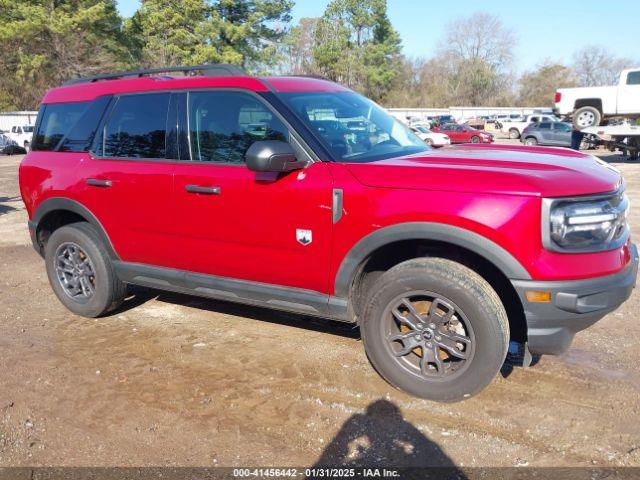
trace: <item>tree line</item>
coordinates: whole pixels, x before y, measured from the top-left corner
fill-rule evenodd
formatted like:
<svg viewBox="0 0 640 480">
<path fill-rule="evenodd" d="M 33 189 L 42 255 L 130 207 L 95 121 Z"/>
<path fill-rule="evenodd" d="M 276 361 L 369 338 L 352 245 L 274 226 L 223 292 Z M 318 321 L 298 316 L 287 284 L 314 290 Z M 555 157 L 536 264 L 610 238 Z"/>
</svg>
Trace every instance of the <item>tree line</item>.
<svg viewBox="0 0 640 480">
<path fill-rule="evenodd" d="M 36 108 L 45 91 L 70 79 L 121 70 L 207 63 L 230 63 L 240 65 L 253 74 L 318 75 L 343 83 L 387 106 L 405 107 L 490 106 L 552 106 L 554 90 L 561 86 L 585 86 L 612 83 L 620 70 L 633 64 L 631 60 L 617 57 L 602 46 L 590 46 L 577 51 L 568 65 L 548 60 L 519 76 L 515 71 L 517 36 L 498 16 L 480 12 L 451 21 L 432 58 L 410 58 L 402 54 L 401 38 L 388 17 L 386 0 L 331 0 L 321 18 L 303 18 L 294 26 L 291 19 L 292 0 L 143 0 L 133 16 L 125 19 L 118 14 L 115 0 L 32 0 L 28 2 L 0 0 L 0 110 L 30 110 Z"/>
</svg>

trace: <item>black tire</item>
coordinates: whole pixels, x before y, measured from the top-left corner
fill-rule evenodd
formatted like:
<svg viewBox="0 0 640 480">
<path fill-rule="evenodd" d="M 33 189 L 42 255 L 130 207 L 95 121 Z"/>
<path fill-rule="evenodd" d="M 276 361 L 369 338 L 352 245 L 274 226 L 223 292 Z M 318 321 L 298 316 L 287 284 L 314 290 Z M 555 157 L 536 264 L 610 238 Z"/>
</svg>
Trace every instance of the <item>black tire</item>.
<svg viewBox="0 0 640 480">
<path fill-rule="evenodd" d="M 520 138 L 520 134 L 521 135 L 518 129 L 516 128 L 513 128 L 509 129 L 509 138 L 512 139 L 516 139 Z"/>
<path fill-rule="evenodd" d="M 486 281 L 474 271 L 456 262 L 440 258 L 421 258 L 403 262 L 381 275 L 372 287 L 365 304 L 363 319 L 360 327 L 366 353 L 375 370 L 393 386 L 418 397 L 435 401 L 448 402 L 460 401 L 479 392 L 488 385 L 499 371 L 507 354 L 509 339 L 509 329 L 507 315 L 498 295 Z M 402 365 L 409 360 L 422 364 L 415 347 L 402 357 L 394 355 L 391 337 L 385 334 L 385 328 L 398 318 L 388 312 L 402 295 L 412 295 L 417 291 L 432 292 L 455 306 L 457 317 L 465 320 L 465 327 L 471 340 L 465 350 L 470 349 L 469 357 L 458 371 L 450 370 L 451 375 L 440 378 L 426 377 L 420 370 L 413 371 Z M 431 317 L 422 318 L 425 327 Z M 450 330 L 437 330 L 435 334 L 445 331 Z M 403 340 L 402 349 L 407 349 Z M 412 355 L 419 359 L 408 359 Z M 472 328 L 466 327 L 467 322 Z"/>
<path fill-rule="evenodd" d="M 536 146 L 538 143 L 537 139 L 534 137 L 526 137 L 524 141 L 524 144 L 528 146 Z"/>
<path fill-rule="evenodd" d="M 474 136 L 471 137 L 471 143 L 480 143 L 480 139 L 479 137 L 474 135 Z"/>
<path fill-rule="evenodd" d="M 428 138 L 424 140 L 427 145 L 431 147 L 433 146 L 433 140 L 429 138 Z"/>
<path fill-rule="evenodd" d="M 98 317 L 116 309 L 122 304 L 126 295 L 126 284 L 117 277 L 114 271 L 107 251 L 94 228 L 89 223 L 80 222 L 64 226 L 54 231 L 47 242 L 45 249 L 45 258 L 47 274 L 51 285 L 57 297 L 69 310 L 78 315 L 93 318 Z M 59 272 L 56 270 L 57 254 L 65 245 L 73 245 L 79 247 L 84 257 L 89 259 L 94 274 L 92 283 L 93 289 L 92 295 L 86 298 L 80 295 L 73 297 L 69 295 L 58 276 Z"/>
<path fill-rule="evenodd" d="M 585 106 L 576 110 L 573 115 L 573 123 L 574 129 L 580 131 L 586 128 L 600 125 L 602 119 L 602 115 L 600 111 L 595 107 L 591 106 Z"/>
</svg>

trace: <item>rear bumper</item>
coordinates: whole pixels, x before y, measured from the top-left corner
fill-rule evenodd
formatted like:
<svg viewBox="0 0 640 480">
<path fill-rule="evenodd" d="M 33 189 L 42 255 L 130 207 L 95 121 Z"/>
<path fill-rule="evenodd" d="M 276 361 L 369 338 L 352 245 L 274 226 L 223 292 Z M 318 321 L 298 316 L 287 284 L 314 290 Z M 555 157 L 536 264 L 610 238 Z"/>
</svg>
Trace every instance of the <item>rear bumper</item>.
<svg viewBox="0 0 640 480">
<path fill-rule="evenodd" d="M 635 285 L 638 271 L 638 255 L 637 246 L 630 244 L 631 260 L 625 269 L 617 274 L 585 280 L 567 281 L 531 281 L 511 280 L 524 307 L 528 330 L 528 347 L 532 354 L 558 354 L 567 349 L 576 333 L 590 326 L 618 307 L 629 298 Z M 526 300 L 525 291 L 551 291 L 551 301 L 547 303 L 531 303 Z"/>
</svg>

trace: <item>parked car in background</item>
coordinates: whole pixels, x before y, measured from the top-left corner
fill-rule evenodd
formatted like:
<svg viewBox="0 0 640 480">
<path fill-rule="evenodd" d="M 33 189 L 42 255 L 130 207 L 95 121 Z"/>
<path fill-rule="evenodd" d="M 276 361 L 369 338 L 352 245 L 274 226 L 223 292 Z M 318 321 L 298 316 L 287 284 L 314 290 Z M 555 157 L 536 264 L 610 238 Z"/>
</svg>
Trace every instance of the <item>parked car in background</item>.
<svg viewBox="0 0 640 480">
<path fill-rule="evenodd" d="M 497 124 L 501 124 L 502 122 L 506 122 L 510 120 L 508 115 L 504 114 L 497 114 L 492 116 L 493 121 Z"/>
<path fill-rule="evenodd" d="M 562 88 L 557 90 L 555 94 L 555 110 L 557 114 L 572 117 L 574 127 L 579 130 L 589 127 L 600 125 L 604 119 L 614 116 L 623 116 L 635 118 L 640 117 L 640 68 L 626 69 L 620 74 L 618 84 L 613 86 L 608 86 L 573 88 Z"/>
<path fill-rule="evenodd" d="M 0 133 L 0 154 L 8 155 L 21 154 L 26 154 L 26 149 L 19 145 L 15 141 L 11 139 L 5 134 Z"/>
<path fill-rule="evenodd" d="M 28 149 L 31 143 L 34 130 L 34 125 L 12 125 L 10 132 L 6 135 L 11 139 L 24 148 Z"/>
<path fill-rule="evenodd" d="M 572 128 L 570 124 L 563 122 L 553 122 L 545 121 L 543 122 L 538 122 L 528 125 L 523 131 L 520 139 L 523 144 L 530 146 L 537 145 L 571 147 L 571 136 Z"/>
<path fill-rule="evenodd" d="M 457 123 L 455 118 L 451 115 L 440 115 L 436 117 L 437 124 L 439 125 L 451 123 Z"/>
<path fill-rule="evenodd" d="M 451 144 L 450 138 L 446 134 L 440 133 L 436 133 L 423 126 L 412 126 L 411 129 L 418 137 L 430 146 L 436 147 L 440 147 Z"/>
<path fill-rule="evenodd" d="M 519 139 L 523 130 L 532 123 L 543 122 L 559 122 L 561 119 L 553 115 L 532 114 L 527 116 L 523 120 L 515 121 L 509 121 L 501 122 L 499 128 L 501 132 L 508 133 L 510 139 Z"/>
<path fill-rule="evenodd" d="M 467 125 L 461 125 L 448 123 L 432 130 L 432 132 L 446 134 L 450 139 L 451 143 L 492 143 L 494 139 L 493 135 L 485 131 L 476 129 Z"/>
</svg>

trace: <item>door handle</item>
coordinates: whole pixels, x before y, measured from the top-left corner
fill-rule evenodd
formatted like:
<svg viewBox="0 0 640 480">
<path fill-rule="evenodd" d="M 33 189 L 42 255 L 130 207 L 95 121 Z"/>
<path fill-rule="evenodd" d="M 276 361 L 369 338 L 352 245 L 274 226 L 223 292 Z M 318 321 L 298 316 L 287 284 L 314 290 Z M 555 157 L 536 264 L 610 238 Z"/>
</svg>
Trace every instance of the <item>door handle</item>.
<svg viewBox="0 0 640 480">
<path fill-rule="evenodd" d="M 105 187 L 111 187 L 112 185 L 112 181 L 110 180 L 103 180 L 91 178 L 87 179 L 86 178 L 86 183 L 88 186 Z"/>
<path fill-rule="evenodd" d="M 222 192 L 220 187 L 207 187 L 195 185 L 186 185 L 185 190 L 190 193 L 196 193 L 210 195 L 218 195 Z"/>
</svg>

